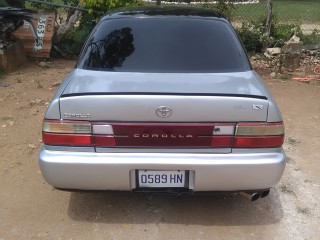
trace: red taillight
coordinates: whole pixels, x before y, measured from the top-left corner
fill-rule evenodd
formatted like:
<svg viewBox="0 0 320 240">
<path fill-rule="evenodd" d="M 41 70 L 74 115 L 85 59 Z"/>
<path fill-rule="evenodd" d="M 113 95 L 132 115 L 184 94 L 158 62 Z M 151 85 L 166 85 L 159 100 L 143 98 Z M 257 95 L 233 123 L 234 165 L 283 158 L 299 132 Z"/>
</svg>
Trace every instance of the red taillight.
<svg viewBox="0 0 320 240">
<path fill-rule="evenodd" d="M 240 148 L 263 148 L 278 147 L 282 146 L 284 139 L 284 127 L 283 122 L 271 123 L 238 123 L 237 125 L 230 123 L 210 123 L 188 124 L 184 123 L 180 124 L 164 123 L 159 124 L 124 123 L 92 123 L 84 121 L 44 120 L 43 127 L 43 142 L 48 145 L 81 146 L 116 147 L 189 147 Z"/>
<path fill-rule="evenodd" d="M 48 145 L 54 145 L 77 146 L 92 146 L 92 142 L 91 125 L 89 122 L 83 121 L 67 121 L 45 120 L 43 123 L 43 142 Z"/>
<path fill-rule="evenodd" d="M 239 123 L 236 128 L 235 138 L 234 143 L 234 148 L 264 148 L 277 147 L 281 147 L 284 141 L 284 126 L 283 122 L 278 122 L 274 123 Z"/>
<path fill-rule="evenodd" d="M 43 140 L 44 144 L 51 145 L 76 146 L 116 146 L 115 138 L 113 134 L 113 130 L 111 125 L 96 124 L 92 124 L 89 122 L 84 121 L 44 120 L 43 127 Z"/>
<path fill-rule="evenodd" d="M 101 135 L 102 136 L 96 135 L 94 137 L 94 145 L 97 146 L 116 146 L 116 142 L 115 137 L 111 135 L 107 136 Z"/>
<path fill-rule="evenodd" d="M 282 146 L 284 140 L 284 136 L 283 135 L 279 135 L 280 136 L 255 137 L 237 137 L 235 138 L 234 147 L 245 148 L 263 148 L 263 147 L 267 148 L 274 147 L 278 147 Z"/>
<path fill-rule="evenodd" d="M 92 137 L 91 135 L 75 134 L 55 134 L 44 132 L 43 133 L 43 141 L 45 144 L 52 145 L 59 145 L 78 146 L 91 146 L 92 144 Z"/>
<path fill-rule="evenodd" d="M 231 147 L 233 143 L 233 136 L 215 136 L 211 138 L 211 146 L 216 147 Z"/>
</svg>

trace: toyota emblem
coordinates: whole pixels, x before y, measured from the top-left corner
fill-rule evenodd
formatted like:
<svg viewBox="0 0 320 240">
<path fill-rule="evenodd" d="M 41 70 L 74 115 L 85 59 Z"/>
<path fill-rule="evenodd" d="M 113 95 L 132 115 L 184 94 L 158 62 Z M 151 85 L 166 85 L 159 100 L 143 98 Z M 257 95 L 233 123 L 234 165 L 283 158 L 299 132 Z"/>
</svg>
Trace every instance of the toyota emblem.
<svg viewBox="0 0 320 240">
<path fill-rule="evenodd" d="M 166 106 L 161 106 L 157 108 L 156 111 L 156 115 L 159 117 L 163 118 L 167 118 L 171 116 L 172 114 L 172 109 Z"/>
</svg>

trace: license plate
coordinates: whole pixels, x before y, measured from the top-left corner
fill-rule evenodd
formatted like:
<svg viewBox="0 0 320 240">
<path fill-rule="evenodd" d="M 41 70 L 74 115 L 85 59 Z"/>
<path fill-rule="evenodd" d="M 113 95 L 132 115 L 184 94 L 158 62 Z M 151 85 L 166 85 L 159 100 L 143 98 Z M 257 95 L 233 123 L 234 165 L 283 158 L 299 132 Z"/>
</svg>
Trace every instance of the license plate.
<svg viewBox="0 0 320 240">
<path fill-rule="evenodd" d="M 189 184 L 186 184 L 186 171 L 175 171 L 143 170 L 138 170 L 138 175 L 137 173 L 138 179 L 138 186 L 141 188 L 173 188 L 171 187 L 178 188 L 184 188 Z"/>
</svg>

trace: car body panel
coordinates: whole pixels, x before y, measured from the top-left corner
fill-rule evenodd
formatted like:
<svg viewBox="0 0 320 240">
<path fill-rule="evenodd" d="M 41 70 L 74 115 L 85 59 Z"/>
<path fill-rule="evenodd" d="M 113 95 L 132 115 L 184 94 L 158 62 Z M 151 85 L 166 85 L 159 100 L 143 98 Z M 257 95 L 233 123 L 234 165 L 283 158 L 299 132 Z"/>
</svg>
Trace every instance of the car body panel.
<svg viewBox="0 0 320 240">
<path fill-rule="evenodd" d="M 263 86 L 258 81 L 256 76 L 253 71 L 229 73 L 147 73 L 121 72 L 95 71 L 91 70 L 75 69 L 70 76 L 73 79 L 63 92 L 63 96 L 72 94 L 93 93 L 141 93 L 186 94 L 232 94 L 260 96 L 265 98 L 267 92 Z"/>
<path fill-rule="evenodd" d="M 276 149 L 272 152 L 255 153 L 248 149 L 246 153 L 229 154 L 165 153 L 95 153 L 54 151 L 43 148 L 40 154 L 40 167 L 43 175 L 47 182 L 54 186 L 59 188 L 93 190 L 118 190 L 129 191 L 135 189 L 135 182 L 131 180 L 131 176 L 136 169 L 147 170 L 188 170 L 194 172 L 194 191 L 227 191 L 258 190 L 270 188 L 276 184 L 280 179 L 283 173 L 285 165 L 285 156 L 282 148 Z"/>
<path fill-rule="evenodd" d="M 219 122 L 246 121 L 250 115 L 250 121 L 266 121 L 267 117 L 268 101 L 259 99 L 232 97 L 189 96 L 147 95 L 96 95 L 92 96 L 79 96 L 64 98 L 60 98 L 60 108 L 63 119 L 75 120 L 84 119 L 92 121 L 128 121 L 153 122 L 157 121 L 166 122 Z M 165 118 L 159 118 L 155 112 L 159 106 L 166 106 L 172 108 L 172 116 Z M 263 110 L 253 110 L 253 104 L 262 106 Z"/>
</svg>

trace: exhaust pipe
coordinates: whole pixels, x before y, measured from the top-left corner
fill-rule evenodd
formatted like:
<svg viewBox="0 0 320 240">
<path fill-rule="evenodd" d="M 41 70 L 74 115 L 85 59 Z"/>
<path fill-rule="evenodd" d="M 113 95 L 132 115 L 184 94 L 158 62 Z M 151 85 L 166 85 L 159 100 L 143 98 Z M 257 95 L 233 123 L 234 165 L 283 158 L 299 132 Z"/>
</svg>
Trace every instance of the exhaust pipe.
<svg viewBox="0 0 320 240">
<path fill-rule="evenodd" d="M 262 192 L 261 191 L 260 197 L 263 198 L 267 197 L 269 195 L 270 191 L 270 189 Z"/>
<path fill-rule="evenodd" d="M 245 199 L 253 202 L 254 201 L 258 200 L 261 196 L 262 195 L 258 192 L 239 192 L 238 194 Z M 265 196 L 267 196 L 266 194 Z"/>
</svg>

